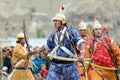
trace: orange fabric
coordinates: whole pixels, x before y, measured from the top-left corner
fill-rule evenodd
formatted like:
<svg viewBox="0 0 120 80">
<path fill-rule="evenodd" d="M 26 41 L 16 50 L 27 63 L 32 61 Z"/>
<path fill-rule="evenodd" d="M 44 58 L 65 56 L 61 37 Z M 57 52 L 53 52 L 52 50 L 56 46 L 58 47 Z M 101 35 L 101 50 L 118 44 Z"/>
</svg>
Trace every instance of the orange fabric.
<svg viewBox="0 0 120 80">
<path fill-rule="evenodd" d="M 89 68 L 88 75 L 89 80 L 116 80 L 116 75 L 114 71 L 110 70 L 99 70 L 92 68 L 90 70 Z M 112 44 L 112 40 L 108 37 L 106 39 L 108 43 L 110 46 L 110 48 L 114 56 L 114 58 L 117 62 L 118 67 L 120 68 L 120 50 L 118 46 L 114 41 Z M 89 47 L 92 47 L 92 45 L 90 42 Z M 102 44 L 102 48 L 104 45 L 106 44 Z M 100 40 L 100 42 L 101 42 L 101 41 Z M 106 47 L 106 49 L 107 49 L 107 48 Z M 89 53 L 90 53 L 90 52 L 89 51 Z M 99 52 L 99 54 L 100 54 L 100 53 Z M 92 55 L 93 55 L 93 54 L 92 53 Z M 101 57 L 101 59 L 102 59 L 102 58 Z M 93 59 L 93 61 L 94 61 L 94 60 Z"/>
<path fill-rule="evenodd" d="M 17 67 L 20 68 L 25 66 L 25 64 L 26 60 L 27 62 L 27 57 L 28 55 L 25 51 L 23 47 L 21 45 L 17 45 L 14 49 L 13 53 L 12 62 L 15 67 L 16 63 L 22 59 L 25 60 Z M 30 67 L 31 66 L 31 62 L 29 60 L 28 66 Z"/>
<path fill-rule="evenodd" d="M 78 72 L 81 74 L 84 74 L 84 67 L 80 66 L 77 65 Z M 80 80 L 86 80 L 85 76 L 80 76 Z"/>
<path fill-rule="evenodd" d="M 104 31 L 107 35 L 108 33 L 108 29 L 107 28 L 103 28 L 103 33 Z"/>
<path fill-rule="evenodd" d="M 116 61 L 119 69 L 120 69 L 120 49 L 118 45 L 114 42 L 110 45 L 111 47 L 111 49 L 115 58 Z"/>
<path fill-rule="evenodd" d="M 88 72 L 88 74 L 89 80 L 116 80 L 116 75 L 114 71 L 106 70 L 98 70 L 90 69 Z"/>
<path fill-rule="evenodd" d="M 81 65 L 80 67 L 79 62 L 76 62 L 78 71 L 80 74 L 84 74 L 84 70 L 85 71 L 83 66 Z M 92 37 L 88 36 L 86 37 L 84 37 L 84 39 L 86 42 L 87 44 L 91 39 L 92 41 Z M 86 51 L 85 58 L 89 58 L 90 56 L 89 52 L 86 46 Z M 81 80 L 86 80 L 85 75 L 81 76 L 80 77 Z M 88 70 L 89 65 L 87 64 L 85 66 Z M 80 56 L 79 52 L 78 55 L 79 56 Z M 77 49 L 80 50 L 80 48 Z M 81 63 L 80 62 L 80 64 L 81 64 Z"/>
<path fill-rule="evenodd" d="M 78 72 L 81 73 L 79 74 L 84 74 L 84 75 L 79 77 L 81 78 L 79 79 L 83 80 L 86 80 L 85 74 L 84 73 L 84 71 L 85 71 L 83 66 L 81 66 L 77 65 Z M 88 54 L 88 49 L 86 49 L 86 51 L 85 58 L 89 58 L 90 56 L 89 52 Z M 85 66 L 88 71 L 89 65 L 90 64 L 86 64 Z M 78 61 L 78 63 L 79 63 L 79 62 Z"/>
</svg>

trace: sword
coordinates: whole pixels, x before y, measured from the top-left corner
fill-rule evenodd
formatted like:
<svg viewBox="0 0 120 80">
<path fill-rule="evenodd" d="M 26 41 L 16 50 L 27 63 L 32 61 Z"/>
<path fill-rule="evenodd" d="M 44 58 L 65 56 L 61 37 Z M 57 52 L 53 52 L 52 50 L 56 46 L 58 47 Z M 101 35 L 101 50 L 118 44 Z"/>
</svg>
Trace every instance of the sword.
<svg viewBox="0 0 120 80">
<path fill-rule="evenodd" d="M 26 44 L 26 45 L 28 49 L 29 52 L 30 50 L 29 45 L 27 40 L 26 29 L 25 23 L 25 19 L 23 19 L 23 31 Z"/>
<path fill-rule="evenodd" d="M 29 44 L 28 43 L 26 33 L 26 28 L 25 23 L 25 19 L 23 19 L 23 30 L 25 41 L 25 42 L 29 53 L 30 51 Z M 29 56 L 28 54 L 27 56 L 27 60 L 25 64 L 26 70 L 28 68 Z"/>
</svg>

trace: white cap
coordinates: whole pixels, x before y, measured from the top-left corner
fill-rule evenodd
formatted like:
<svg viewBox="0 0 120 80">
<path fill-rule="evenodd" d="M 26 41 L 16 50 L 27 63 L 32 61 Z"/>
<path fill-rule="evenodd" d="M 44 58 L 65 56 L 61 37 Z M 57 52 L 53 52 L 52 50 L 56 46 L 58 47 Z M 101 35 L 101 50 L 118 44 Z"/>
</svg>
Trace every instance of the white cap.
<svg viewBox="0 0 120 80">
<path fill-rule="evenodd" d="M 96 18 L 93 23 L 92 29 L 101 28 L 102 28 L 102 26 Z"/>
<path fill-rule="evenodd" d="M 79 23 L 79 25 L 78 30 L 82 30 L 87 29 L 87 26 L 83 20 Z"/>
<path fill-rule="evenodd" d="M 8 69 L 5 65 L 2 70 L 7 70 Z"/>
</svg>

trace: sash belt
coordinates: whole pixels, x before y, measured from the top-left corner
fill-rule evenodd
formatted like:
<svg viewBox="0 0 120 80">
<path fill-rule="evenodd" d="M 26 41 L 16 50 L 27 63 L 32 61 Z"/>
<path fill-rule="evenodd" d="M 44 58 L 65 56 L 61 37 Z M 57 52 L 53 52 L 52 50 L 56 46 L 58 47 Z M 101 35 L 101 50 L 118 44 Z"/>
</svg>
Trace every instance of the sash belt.
<svg viewBox="0 0 120 80">
<path fill-rule="evenodd" d="M 52 62 L 53 62 L 57 64 L 70 64 L 75 62 L 73 61 L 66 61 L 55 59 L 53 57 Z"/>
</svg>

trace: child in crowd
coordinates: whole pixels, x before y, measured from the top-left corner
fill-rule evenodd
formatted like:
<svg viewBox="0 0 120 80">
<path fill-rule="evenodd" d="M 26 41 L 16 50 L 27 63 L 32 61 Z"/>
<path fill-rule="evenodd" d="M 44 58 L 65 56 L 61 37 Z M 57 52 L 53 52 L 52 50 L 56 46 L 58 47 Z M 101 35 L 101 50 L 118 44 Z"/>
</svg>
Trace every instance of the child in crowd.
<svg viewBox="0 0 120 80">
<path fill-rule="evenodd" d="M 46 68 L 46 64 L 42 64 L 41 66 L 41 70 L 40 73 L 43 78 L 47 78 L 46 77 L 48 73 L 48 70 Z"/>
</svg>

